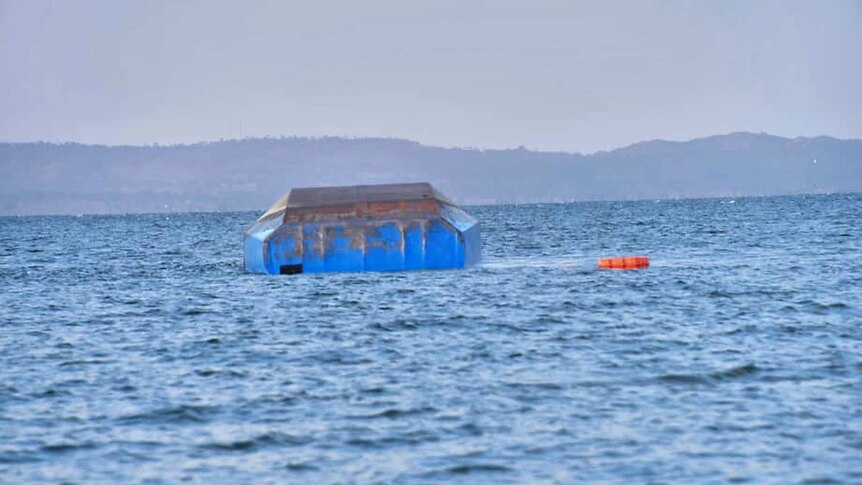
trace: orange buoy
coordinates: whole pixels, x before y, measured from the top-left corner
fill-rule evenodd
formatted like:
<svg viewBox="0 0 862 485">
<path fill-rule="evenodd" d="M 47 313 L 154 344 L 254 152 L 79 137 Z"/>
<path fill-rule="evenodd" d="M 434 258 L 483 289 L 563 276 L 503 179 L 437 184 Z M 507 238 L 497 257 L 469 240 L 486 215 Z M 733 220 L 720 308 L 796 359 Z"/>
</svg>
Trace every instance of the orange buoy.
<svg viewBox="0 0 862 485">
<path fill-rule="evenodd" d="M 622 270 L 633 269 L 642 269 L 650 266 L 649 258 L 645 256 L 625 256 L 621 257 L 603 258 L 598 260 L 598 269 L 618 269 Z"/>
</svg>

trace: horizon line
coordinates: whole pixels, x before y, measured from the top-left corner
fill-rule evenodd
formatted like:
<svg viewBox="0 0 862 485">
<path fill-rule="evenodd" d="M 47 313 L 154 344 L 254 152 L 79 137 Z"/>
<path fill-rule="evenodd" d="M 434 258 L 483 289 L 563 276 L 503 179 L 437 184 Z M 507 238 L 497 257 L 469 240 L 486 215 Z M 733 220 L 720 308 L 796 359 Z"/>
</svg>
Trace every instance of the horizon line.
<svg viewBox="0 0 862 485">
<path fill-rule="evenodd" d="M 671 139 L 661 138 L 647 139 L 609 149 L 590 152 L 567 151 L 530 148 L 520 145 L 516 147 L 498 148 L 463 146 L 434 145 L 407 138 L 376 136 L 324 135 L 270 135 L 212 140 L 203 140 L 194 142 L 163 144 L 156 142 L 148 144 L 115 144 L 89 143 L 68 140 L 60 141 L 33 140 L 29 141 L 12 141 L 0 140 L 0 145 L 35 145 L 39 144 L 60 146 L 69 145 L 104 148 L 177 148 L 216 144 L 261 141 L 304 140 L 313 141 L 331 139 L 351 141 L 376 140 L 404 142 L 428 148 L 448 149 L 485 152 L 522 150 L 538 153 L 559 154 L 589 156 L 622 150 L 649 143 L 672 143 L 679 144 L 699 141 L 715 138 L 744 135 L 777 138 L 784 140 L 803 140 L 828 139 L 840 141 L 862 141 L 862 138 L 841 138 L 830 135 L 822 135 L 808 136 L 799 135 L 792 137 L 772 134 L 767 132 L 737 131 L 728 132 L 685 139 Z"/>
</svg>

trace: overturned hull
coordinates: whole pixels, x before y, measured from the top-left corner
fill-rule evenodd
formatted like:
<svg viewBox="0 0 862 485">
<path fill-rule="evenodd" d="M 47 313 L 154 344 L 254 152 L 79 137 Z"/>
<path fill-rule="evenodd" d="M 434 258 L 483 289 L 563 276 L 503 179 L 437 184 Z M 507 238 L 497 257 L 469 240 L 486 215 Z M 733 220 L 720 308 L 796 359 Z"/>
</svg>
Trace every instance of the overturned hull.
<svg viewBox="0 0 862 485">
<path fill-rule="evenodd" d="M 366 271 L 384 271 L 464 268 L 480 261 L 481 245 L 478 221 L 427 183 L 294 189 L 267 211 L 245 232 L 244 253 L 246 270 L 253 272 L 275 274 Z"/>
</svg>

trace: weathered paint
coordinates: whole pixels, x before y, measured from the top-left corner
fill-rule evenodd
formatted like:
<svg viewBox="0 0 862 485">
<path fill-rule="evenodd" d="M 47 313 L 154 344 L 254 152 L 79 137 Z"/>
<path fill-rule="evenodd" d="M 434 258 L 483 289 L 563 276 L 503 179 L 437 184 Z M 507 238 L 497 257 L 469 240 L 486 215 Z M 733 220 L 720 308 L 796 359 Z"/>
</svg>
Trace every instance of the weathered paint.
<svg viewBox="0 0 862 485">
<path fill-rule="evenodd" d="M 270 218 L 257 221 L 246 233 L 244 242 L 245 264 L 247 270 L 253 272 L 267 272 L 266 264 L 265 260 L 266 256 L 265 242 L 272 233 L 281 223 L 280 218 Z"/>
<path fill-rule="evenodd" d="M 245 266 L 248 271 L 272 274 L 306 272 L 383 271 L 462 268 L 478 263 L 481 257 L 481 244 L 478 221 L 427 184 L 398 184 L 378 186 L 335 187 L 318 189 L 294 189 L 263 215 L 245 234 Z"/>
</svg>

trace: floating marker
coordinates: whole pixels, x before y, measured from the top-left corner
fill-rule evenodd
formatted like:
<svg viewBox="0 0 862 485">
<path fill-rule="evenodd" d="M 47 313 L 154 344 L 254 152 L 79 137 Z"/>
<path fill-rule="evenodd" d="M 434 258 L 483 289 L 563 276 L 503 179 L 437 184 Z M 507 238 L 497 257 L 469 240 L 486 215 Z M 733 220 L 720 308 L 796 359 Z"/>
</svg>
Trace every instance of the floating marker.
<svg viewBox="0 0 862 485">
<path fill-rule="evenodd" d="M 625 256 L 621 257 L 602 258 L 598 260 L 598 269 L 617 269 L 621 270 L 640 269 L 646 268 L 650 266 L 649 258 L 645 256 Z"/>
</svg>

